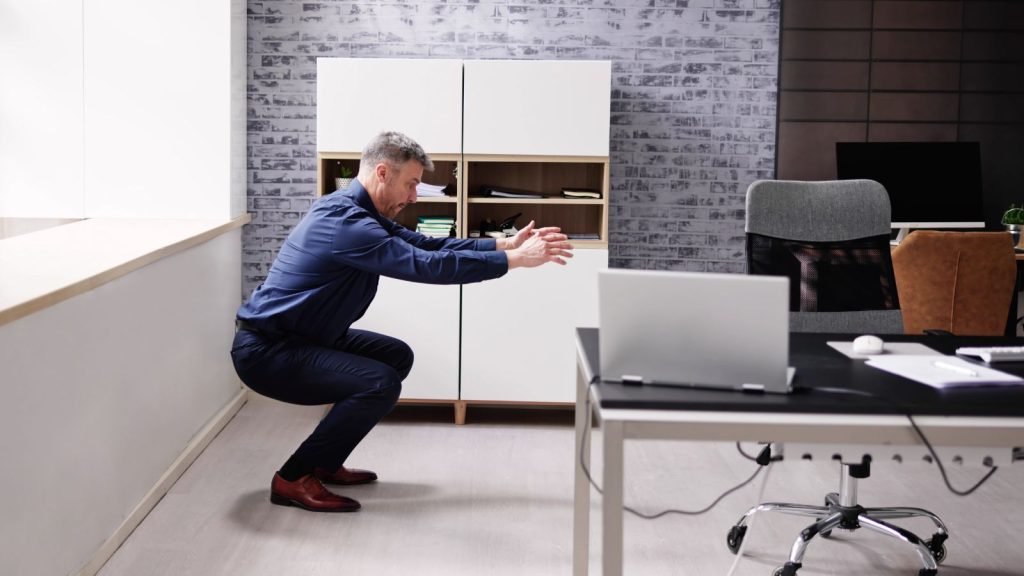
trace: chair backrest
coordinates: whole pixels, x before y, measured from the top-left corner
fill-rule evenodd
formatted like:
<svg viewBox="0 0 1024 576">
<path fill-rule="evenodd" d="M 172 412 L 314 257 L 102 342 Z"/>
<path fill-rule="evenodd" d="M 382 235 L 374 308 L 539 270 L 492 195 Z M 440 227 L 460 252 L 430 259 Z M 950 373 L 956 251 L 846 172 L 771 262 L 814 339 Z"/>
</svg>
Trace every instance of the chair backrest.
<svg viewBox="0 0 1024 576">
<path fill-rule="evenodd" d="M 748 274 L 787 275 L 791 280 L 791 330 L 817 332 L 902 333 L 903 325 L 889 247 L 891 225 L 889 198 L 883 186 L 871 180 L 814 182 L 788 181 L 756 181 L 747 191 L 746 240 Z"/>
<path fill-rule="evenodd" d="M 1016 280 L 1016 266 L 1013 240 L 1008 232 L 967 232 L 915 231 L 907 236 L 892 253 L 897 284 L 904 313 L 904 328 L 907 333 L 919 333 L 928 329 L 946 330 L 957 335 L 1002 335 L 1005 330 Z"/>
</svg>

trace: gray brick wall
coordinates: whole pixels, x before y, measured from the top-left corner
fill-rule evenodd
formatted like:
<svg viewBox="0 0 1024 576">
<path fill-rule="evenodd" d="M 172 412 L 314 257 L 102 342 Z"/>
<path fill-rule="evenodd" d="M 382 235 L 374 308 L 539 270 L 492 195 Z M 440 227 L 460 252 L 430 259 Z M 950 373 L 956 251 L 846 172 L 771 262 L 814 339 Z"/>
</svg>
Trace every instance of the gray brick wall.
<svg viewBox="0 0 1024 576">
<path fill-rule="evenodd" d="M 773 177 L 780 0 L 588 0 L 320 1 L 265 0 L 248 2 L 248 207 L 254 219 L 244 230 L 243 274 L 246 297 L 265 276 L 284 237 L 310 205 L 315 195 L 316 58 L 322 56 L 494 59 L 600 59 L 612 61 L 610 260 L 612 267 L 743 272 L 744 193 L 751 180 Z"/>
</svg>

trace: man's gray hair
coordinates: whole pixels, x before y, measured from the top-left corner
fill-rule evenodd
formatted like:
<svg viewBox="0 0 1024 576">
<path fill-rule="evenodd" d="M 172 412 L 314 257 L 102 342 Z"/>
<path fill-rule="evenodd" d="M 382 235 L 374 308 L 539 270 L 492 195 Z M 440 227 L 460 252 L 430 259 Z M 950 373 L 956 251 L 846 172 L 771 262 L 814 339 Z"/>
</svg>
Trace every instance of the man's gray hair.
<svg viewBox="0 0 1024 576">
<path fill-rule="evenodd" d="M 434 167 L 433 163 L 419 144 L 409 137 L 401 133 L 392 131 L 388 131 L 378 134 L 362 151 L 361 165 L 369 169 L 384 161 L 394 166 L 400 166 L 411 160 L 418 162 L 428 171 L 433 171 Z"/>
</svg>

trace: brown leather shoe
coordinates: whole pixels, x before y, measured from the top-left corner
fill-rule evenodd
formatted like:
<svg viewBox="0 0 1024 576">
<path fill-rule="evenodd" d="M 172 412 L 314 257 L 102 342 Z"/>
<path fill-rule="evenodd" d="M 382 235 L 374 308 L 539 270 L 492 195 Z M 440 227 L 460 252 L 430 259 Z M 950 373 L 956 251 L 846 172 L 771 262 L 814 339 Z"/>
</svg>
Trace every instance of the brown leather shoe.
<svg viewBox="0 0 1024 576">
<path fill-rule="evenodd" d="M 272 483 L 270 501 L 275 504 L 286 506 L 297 506 L 306 510 L 318 512 L 353 512 L 360 509 L 361 505 L 356 500 L 338 495 L 328 491 L 318 479 L 311 474 L 303 477 L 293 482 L 288 482 L 279 475 L 275 473 Z"/>
<path fill-rule="evenodd" d="M 334 473 L 322 468 L 316 468 L 313 473 L 318 479 L 324 483 L 340 485 L 351 485 L 371 483 L 377 480 L 377 474 L 371 471 L 356 469 L 348 469 L 343 466 Z"/>
</svg>

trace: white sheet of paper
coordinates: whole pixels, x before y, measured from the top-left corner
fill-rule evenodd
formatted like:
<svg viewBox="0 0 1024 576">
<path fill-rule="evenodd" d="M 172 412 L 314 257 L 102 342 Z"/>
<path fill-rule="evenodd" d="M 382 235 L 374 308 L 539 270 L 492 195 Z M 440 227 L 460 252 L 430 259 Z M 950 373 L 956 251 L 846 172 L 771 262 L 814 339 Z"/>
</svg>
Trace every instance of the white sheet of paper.
<svg viewBox="0 0 1024 576">
<path fill-rule="evenodd" d="M 875 368 L 895 374 L 937 388 L 1010 385 L 1024 385 L 1024 378 L 996 370 L 953 356 L 880 355 L 871 357 L 866 364 Z"/>
<path fill-rule="evenodd" d="M 884 345 L 882 355 L 941 355 L 941 353 L 922 344 L 911 342 L 886 342 Z M 854 353 L 852 347 L 852 342 L 848 341 L 828 341 L 827 344 L 841 353 L 852 359 L 867 359 L 880 355 L 863 355 Z"/>
</svg>

